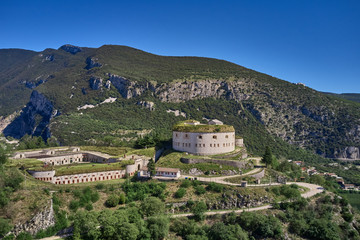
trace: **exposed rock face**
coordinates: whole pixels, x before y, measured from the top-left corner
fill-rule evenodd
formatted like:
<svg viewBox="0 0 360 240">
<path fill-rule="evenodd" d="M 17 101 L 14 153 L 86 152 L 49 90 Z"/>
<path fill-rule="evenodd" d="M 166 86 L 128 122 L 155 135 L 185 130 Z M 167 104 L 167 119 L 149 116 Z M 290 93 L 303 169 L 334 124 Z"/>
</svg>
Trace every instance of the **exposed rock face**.
<svg viewBox="0 0 360 240">
<path fill-rule="evenodd" d="M 105 84 L 104 83 L 104 87 L 107 89 L 110 89 L 111 85 L 111 81 L 109 80 L 107 80 Z"/>
<path fill-rule="evenodd" d="M 200 98 L 213 97 L 217 98 L 224 97 L 228 99 L 234 99 L 240 101 L 248 99 L 250 97 L 242 90 L 245 89 L 244 82 L 240 81 L 232 82 L 228 82 L 224 80 L 203 80 L 201 81 L 188 81 L 171 83 L 167 84 L 163 84 L 158 88 L 156 89 L 156 93 L 160 100 L 167 102 L 181 102 Z"/>
<path fill-rule="evenodd" d="M 145 87 L 137 84 L 137 82 L 133 81 L 131 81 L 123 77 L 117 75 L 111 74 L 109 74 L 109 80 L 113 85 L 119 92 L 122 96 L 123 98 L 130 99 L 130 98 L 140 96 L 146 89 Z"/>
<path fill-rule="evenodd" d="M 45 60 L 46 61 L 50 61 L 50 62 L 54 61 L 55 57 L 54 59 L 54 55 L 46 55 L 43 61 Z"/>
<path fill-rule="evenodd" d="M 54 225 L 55 225 L 55 217 L 52 204 L 52 199 L 51 201 L 51 205 L 45 208 L 44 211 L 38 213 L 29 221 L 24 224 L 18 223 L 20 224 L 15 225 L 14 229 L 10 232 L 12 233 L 16 236 L 20 234 L 22 232 L 28 232 L 32 235 L 34 235 L 41 230 L 43 230 Z"/>
<path fill-rule="evenodd" d="M 98 77 L 91 77 L 89 81 L 90 87 L 91 89 L 96 90 L 100 89 L 102 87 L 103 79 Z"/>
<path fill-rule="evenodd" d="M 4 132 L 3 131 L 16 117 L 16 116 L 20 115 L 16 112 L 6 117 L 0 116 L 0 132 Z"/>
<path fill-rule="evenodd" d="M 223 198 L 219 200 L 214 202 L 207 202 L 208 208 L 211 209 L 227 209 L 242 208 L 247 207 L 247 208 L 260 206 L 266 204 L 270 203 L 272 199 L 271 200 L 268 196 L 260 197 L 256 197 L 248 195 L 242 195 L 239 193 L 223 193 L 222 197 Z"/>
<path fill-rule="evenodd" d="M 155 110 L 155 106 L 154 102 L 148 101 L 141 101 L 136 104 L 139 105 L 140 105 L 145 108 L 151 110 L 149 111 L 153 111 Z"/>
<path fill-rule="evenodd" d="M 61 49 L 72 54 L 75 54 L 82 51 L 82 49 L 80 47 L 68 44 L 62 46 L 58 49 Z"/>
<path fill-rule="evenodd" d="M 335 153 L 335 158 L 346 159 L 360 159 L 360 151 L 358 147 L 356 147 L 350 146 L 345 148 L 341 151 L 337 153 Z"/>
<path fill-rule="evenodd" d="M 89 70 L 90 69 L 94 68 L 95 67 L 101 67 L 102 65 L 103 64 L 99 63 L 97 58 L 92 57 L 88 57 L 86 60 L 86 62 L 87 66 L 85 68 Z"/>
<path fill-rule="evenodd" d="M 25 135 L 25 134 L 37 136 L 42 136 L 45 141 L 51 136 L 48 126 L 51 118 L 60 113 L 56 112 L 55 114 L 52 103 L 42 94 L 34 90 L 31 95 L 29 103 L 26 106 L 22 111 L 21 115 L 17 117 L 14 121 L 5 128 L 3 132 L 5 136 L 11 136 L 15 138 L 19 139 Z"/>
</svg>

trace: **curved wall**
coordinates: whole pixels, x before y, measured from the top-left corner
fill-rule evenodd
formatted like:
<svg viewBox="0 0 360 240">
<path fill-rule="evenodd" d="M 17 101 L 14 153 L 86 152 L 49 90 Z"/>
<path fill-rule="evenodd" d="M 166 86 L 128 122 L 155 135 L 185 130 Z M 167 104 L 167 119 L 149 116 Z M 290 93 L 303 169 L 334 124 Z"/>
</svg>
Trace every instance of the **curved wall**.
<svg viewBox="0 0 360 240">
<path fill-rule="evenodd" d="M 173 131 L 173 149 L 179 151 L 188 152 L 192 154 L 201 155 L 211 155 L 225 153 L 230 152 L 235 150 L 235 132 L 208 133 L 183 132 Z"/>
</svg>

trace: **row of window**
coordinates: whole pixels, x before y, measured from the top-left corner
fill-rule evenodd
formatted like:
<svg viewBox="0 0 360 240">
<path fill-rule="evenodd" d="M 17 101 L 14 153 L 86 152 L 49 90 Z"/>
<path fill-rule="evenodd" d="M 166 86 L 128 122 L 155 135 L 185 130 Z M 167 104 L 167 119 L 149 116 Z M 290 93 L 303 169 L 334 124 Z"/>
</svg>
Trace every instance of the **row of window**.
<svg viewBox="0 0 360 240">
<path fill-rule="evenodd" d="M 184 138 L 188 139 L 190 137 L 188 136 L 190 135 L 186 134 L 185 133 Z M 199 134 L 198 139 L 203 139 L 203 137 L 204 136 L 200 135 Z M 213 139 L 217 139 L 217 135 L 213 135 L 212 137 Z M 178 136 L 177 132 L 175 135 L 176 139 Z M 227 135 L 225 135 L 225 138 L 229 138 L 229 136 Z"/>
<path fill-rule="evenodd" d="M 176 146 L 181 147 L 179 146 L 186 147 L 191 147 L 191 143 L 186 143 L 174 142 L 174 146 Z M 227 147 L 234 146 L 234 143 L 223 143 L 222 145 L 223 147 Z M 202 144 L 198 143 L 200 144 L 195 144 L 195 147 L 199 147 L 199 148 L 207 146 L 204 144 Z M 210 147 L 220 147 L 220 144 L 210 144 Z"/>
</svg>

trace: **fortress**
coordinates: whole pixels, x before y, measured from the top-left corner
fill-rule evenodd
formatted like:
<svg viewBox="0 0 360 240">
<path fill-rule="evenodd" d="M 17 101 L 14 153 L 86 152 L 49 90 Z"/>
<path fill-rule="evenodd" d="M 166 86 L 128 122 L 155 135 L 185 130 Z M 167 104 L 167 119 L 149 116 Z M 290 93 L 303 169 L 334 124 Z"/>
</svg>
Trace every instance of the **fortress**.
<svg viewBox="0 0 360 240">
<path fill-rule="evenodd" d="M 221 121 L 214 119 L 216 120 L 212 120 L 207 124 L 200 124 L 200 122 L 192 120 L 188 120 L 177 124 L 173 127 L 173 149 L 179 151 L 186 152 L 197 155 L 210 155 L 221 154 L 231 152 L 235 150 L 235 146 L 243 146 L 243 139 L 235 139 L 235 131 L 234 127 L 229 125 L 224 125 Z"/>
</svg>

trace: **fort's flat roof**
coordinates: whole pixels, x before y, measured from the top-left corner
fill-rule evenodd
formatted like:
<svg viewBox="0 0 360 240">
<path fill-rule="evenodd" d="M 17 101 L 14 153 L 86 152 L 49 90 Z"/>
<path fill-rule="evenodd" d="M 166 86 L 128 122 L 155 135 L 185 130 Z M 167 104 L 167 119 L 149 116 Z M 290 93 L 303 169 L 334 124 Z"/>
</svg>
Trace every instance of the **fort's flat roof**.
<svg viewBox="0 0 360 240">
<path fill-rule="evenodd" d="M 235 130 L 233 126 L 229 125 L 212 125 L 204 124 L 194 125 L 186 124 L 186 122 L 181 122 L 173 126 L 173 131 L 184 132 L 190 132 L 209 133 L 228 132 L 235 132 Z"/>
<path fill-rule="evenodd" d="M 68 156 L 80 154 L 84 154 L 81 152 L 76 152 L 70 153 L 71 152 L 67 153 L 60 154 L 48 155 L 44 155 L 46 154 L 40 155 L 35 155 L 25 156 L 28 158 L 42 159 L 45 158 L 57 157 Z"/>
</svg>

